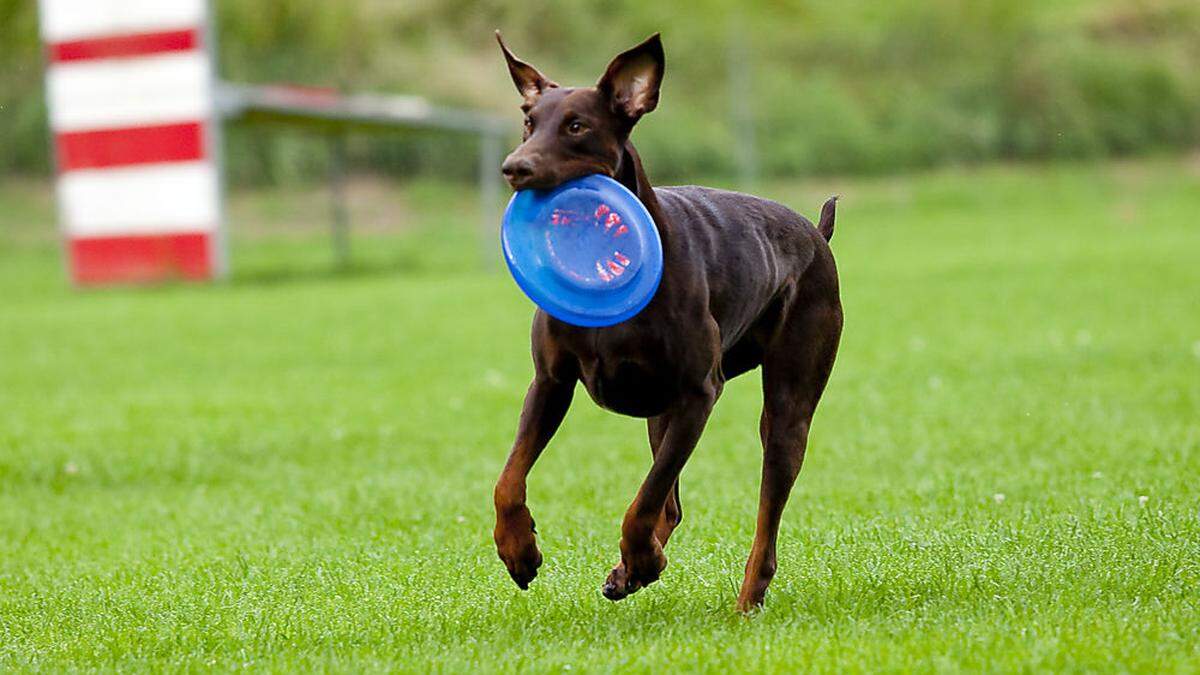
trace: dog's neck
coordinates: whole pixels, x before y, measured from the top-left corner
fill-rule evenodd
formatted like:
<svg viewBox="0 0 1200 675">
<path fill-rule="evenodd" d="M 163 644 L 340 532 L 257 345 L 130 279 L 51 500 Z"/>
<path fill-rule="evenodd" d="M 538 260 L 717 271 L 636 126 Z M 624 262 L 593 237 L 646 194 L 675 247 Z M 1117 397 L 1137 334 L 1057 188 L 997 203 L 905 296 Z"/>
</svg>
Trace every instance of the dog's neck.
<svg viewBox="0 0 1200 675">
<path fill-rule="evenodd" d="M 654 219 L 664 246 L 669 235 L 669 226 L 662 214 L 653 189 L 645 173 L 639 156 L 631 141 L 626 140 L 623 146 L 622 154 L 617 169 L 615 178 L 637 196 L 650 213 Z"/>
</svg>

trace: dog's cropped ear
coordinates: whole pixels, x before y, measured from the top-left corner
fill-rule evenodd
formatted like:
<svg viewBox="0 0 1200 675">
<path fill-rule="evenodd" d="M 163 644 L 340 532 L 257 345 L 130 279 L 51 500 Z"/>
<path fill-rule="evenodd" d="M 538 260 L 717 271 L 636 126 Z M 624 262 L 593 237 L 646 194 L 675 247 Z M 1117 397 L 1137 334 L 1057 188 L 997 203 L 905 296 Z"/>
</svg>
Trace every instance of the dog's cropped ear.
<svg viewBox="0 0 1200 675">
<path fill-rule="evenodd" d="M 615 57 L 597 84 L 597 88 L 609 97 L 613 110 L 635 122 L 643 115 L 654 110 L 658 103 L 660 89 L 665 67 L 665 57 L 660 35 L 656 33 L 643 42 Z"/>
<path fill-rule="evenodd" d="M 500 31 L 496 30 L 495 35 L 506 60 L 511 77 L 519 92 L 526 100 L 536 97 L 549 88 L 558 87 L 557 83 L 547 78 L 534 67 L 516 58 L 503 41 Z"/>
</svg>

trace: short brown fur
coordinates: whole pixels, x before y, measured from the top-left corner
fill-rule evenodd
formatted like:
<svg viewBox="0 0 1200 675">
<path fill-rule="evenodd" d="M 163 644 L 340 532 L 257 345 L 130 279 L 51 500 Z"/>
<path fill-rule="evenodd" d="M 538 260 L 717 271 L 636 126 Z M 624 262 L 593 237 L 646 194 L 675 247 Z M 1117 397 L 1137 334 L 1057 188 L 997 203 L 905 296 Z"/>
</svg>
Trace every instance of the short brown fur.
<svg viewBox="0 0 1200 675">
<path fill-rule="evenodd" d="M 634 318 L 608 328 L 586 328 L 567 324 L 537 310 L 531 335 L 535 374 L 525 398 L 516 438 L 493 494 L 497 516 L 494 536 L 498 552 L 515 582 L 523 589 L 533 580 L 542 561 L 526 499 L 526 476 L 564 418 L 580 380 L 595 403 L 619 413 L 647 418 L 653 464 L 623 519 L 619 561 L 603 585 L 604 596 L 617 601 L 657 580 L 668 562 L 662 550 L 682 518 L 678 477 L 700 436 L 727 379 L 761 366 L 764 403 L 759 427 L 764 452 L 757 527 L 736 606 L 744 612 L 760 606 L 776 569 L 776 541 L 783 509 L 803 461 L 810 423 L 834 363 L 843 323 L 836 268 L 828 242 L 833 233 L 835 198 L 823 204 L 819 227 L 778 203 L 743 194 L 700 187 L 652 188 L 628 136 L 639 119 L 656 108 L 666 61 L 658 33 L 615 58 L 594 87 L 563 88 L 514 56 L 496 33 L 527 116 L 523 143 L 506 158 L 502 171 L 514 189 L 547 189 L 579 176 L 598 173 L 615 178 L 635 193 L 655 219 L 664 248 L 664 277 L 652 302 Z"/>
</svg>

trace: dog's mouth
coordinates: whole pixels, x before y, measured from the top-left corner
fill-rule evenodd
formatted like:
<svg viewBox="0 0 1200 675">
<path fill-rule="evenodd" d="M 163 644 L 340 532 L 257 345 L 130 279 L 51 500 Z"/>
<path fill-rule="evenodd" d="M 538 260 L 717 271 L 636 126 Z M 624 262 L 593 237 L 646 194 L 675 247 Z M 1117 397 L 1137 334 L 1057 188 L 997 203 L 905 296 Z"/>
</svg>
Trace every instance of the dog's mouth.
<svg viewBox="0 0 1200 675">
<path fill-rule="evenodd" d="M 551 190 L 562 184 L 566 180 L 542 180 L 530 178 L 531 179 L 509 179 L 508 182 L 511 188 L 516 191 L 529 190 L 535 190 L 544 191 Z"/>
<path fill-rule="evenodd" d="M 616 179 L 616 171 L 612 168 L 598 163 L 588 165 L 580 169 L 559 174 L 539 175 L 536 171 L 526 175 L 506 176 L 506 180 L 512 189 L 516 191 L 527 190 L 534 190 L 545 191 L 552 190 L 567 182 L 590 175 L 597 174 Z"/>
</svg>

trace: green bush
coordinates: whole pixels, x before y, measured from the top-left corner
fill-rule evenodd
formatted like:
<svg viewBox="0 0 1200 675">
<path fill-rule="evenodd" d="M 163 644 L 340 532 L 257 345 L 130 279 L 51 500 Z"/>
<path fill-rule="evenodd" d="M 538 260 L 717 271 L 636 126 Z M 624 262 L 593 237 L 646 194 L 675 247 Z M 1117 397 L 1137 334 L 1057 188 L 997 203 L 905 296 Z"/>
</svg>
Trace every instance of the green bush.
<svg viewBox="0 0 1200 675">
<path fill-rule="evenodd" d="M 49 165 L 49 140 L 47 136 L 44 97 L 42 93 L 42 59 L 36 21 L 36 3 L 23 0 L 0 0 L 0 174 L 13 171 L 30 171 L 45 172 Z"/>
</svg>

